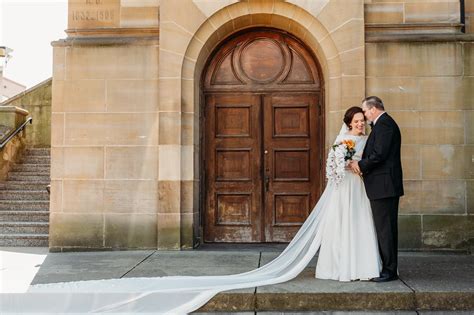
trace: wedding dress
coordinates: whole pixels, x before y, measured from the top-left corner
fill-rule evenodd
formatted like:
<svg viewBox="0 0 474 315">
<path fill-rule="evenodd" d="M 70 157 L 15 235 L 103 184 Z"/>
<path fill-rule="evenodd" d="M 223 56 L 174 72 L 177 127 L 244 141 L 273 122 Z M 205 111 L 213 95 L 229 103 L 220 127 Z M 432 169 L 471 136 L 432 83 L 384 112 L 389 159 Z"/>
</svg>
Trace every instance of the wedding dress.
<svg viewBox="0 0 474 315">
<path fill-rule="evenodd" d="M 362 178 L 349 170 L 345 170 L 345 176 L 339 184 L 329 182 L 326 190 L 330 190 L 324 216 L 322 220 L 322 238 L 316 270 L 316 277 L 322 279 L 329 279 L 341 281 L 362 280 L 378 277 L 381 269 L 381 262 L 378 249 L 378 243 L 369 200 L 367 196 Z M 336 139 L 335 143 L 339 143 L 343 140 L 354 140 L 356 153 L 351 160 L 360 160 L 368 136 L 355 136 L 342 132 Z"/>
<path fill-rule="evenodd" d="M 0 313 L 19 312 L 63 313 L 84 313 L 88 312 L 111 313 L 151 313 L 184 314 L 198 309 L 218 293 L 223 291 L 281 283 L 295 278 L 307 265 L 321 247 L 315 277 L 345 281 L 379 276 L 380 266 L 376 239 L 370 207 L 361 178 L 347 171 L 344 178 L 338 185 L 330 181 L 318 202 L 291 242 L 279 256 L 269 263 L 257 269 L 240 274 L 220 276 L 180 276 L 82 281 L 36 285 L 30 286 L 29 291 L 23 295 L 0 299 Z M 356 158 L 361 156 L 367 137 L 354 137 L 356 144 Z M 336 141 L 349 136 L 343 128 Z"/>
</svg>

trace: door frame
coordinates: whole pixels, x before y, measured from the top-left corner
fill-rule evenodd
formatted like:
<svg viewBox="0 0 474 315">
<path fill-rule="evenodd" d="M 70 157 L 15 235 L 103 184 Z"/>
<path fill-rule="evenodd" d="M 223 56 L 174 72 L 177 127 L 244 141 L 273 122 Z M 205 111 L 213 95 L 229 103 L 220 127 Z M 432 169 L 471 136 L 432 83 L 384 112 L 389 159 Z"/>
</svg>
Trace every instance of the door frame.
<svg viewBox="0 0 474 315">
<path fill-rule="evenodd" d="M 199 161 L 199 198 L 198 202 L 199 224 L 197 240 L 194 242 L 196 248 L 204 243 L 204 227 L 205 205 L 207 192 L 205 167 L 206 137 L 205 129 L 206 123 L 204 114 L 206 101 L 206 96 L 210 94 L 230 94 L 239 92 L 231 89 L 227 90 L 223 89 L 218 91 L 206 91 L 204 87 L 205 77 L 210 67 L 212 61 L 221 48 L 230 40 L 243 34 L 255 31 L 266 31 L 282 33 L 292 38 L 302 45 L 306 51 L 311 57 L 316 66 L 319 76 L 320 90 L 308 89 L 303 89 L 291 90 L 291 92 L 305 94 L 303 93 L 319 94 L 316 106 L 318 106 L 319 120 L 318 125 L 321 126 L 321 132 L 318 132 L 317 139 L 312 140 L 320 143 L 316 146 L 321 152 L 320 164 L 319 189 L 316 193 L 319 199 L 326 186 L 324 164 L 326 154 L 325 145 L 326 124 L 325 103 L 325 83 L 321 66 L 318 59 L 312 50 L 300 39 L 296 36 L 286 31 L 271 27 L 251 27 L 239 31 L 221 40 L 219 44 L 215 47 L 207 59 L 200 75 L 199 88 Z M 265 95 L 278 94 L 279 91 L 260 89 L 252 93 L 260 95 L 262 103 Z M 263 215 L 261 232 L 264 239 L 264 234 L 265 214 Z M 262 190 L 262 207 L 264 200 L 264 195 Z M 261 122 L 263 125 L 263 113 L 260 117 Z M 265 242 L 255 244 L 273 244 Z M 205 242 L 208 244 L 219 244 L 217 243 Z M 228 244 L 240 244 L 237 242 L 233 242 Z M 247 93 L 251 91 L 241 91 Z"/>
</svg>

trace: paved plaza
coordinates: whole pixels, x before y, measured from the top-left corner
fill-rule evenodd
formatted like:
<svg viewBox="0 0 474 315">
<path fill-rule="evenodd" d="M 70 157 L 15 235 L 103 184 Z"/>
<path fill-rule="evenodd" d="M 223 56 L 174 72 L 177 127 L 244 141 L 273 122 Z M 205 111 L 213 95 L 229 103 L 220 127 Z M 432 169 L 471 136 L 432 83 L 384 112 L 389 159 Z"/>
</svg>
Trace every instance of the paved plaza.
<svg viewBox="0 0 474 315">
<path fill-rule="evenodd" d="M 455 253 L 438 253 L 402 252 L 399 256 L 400 280 L 386 283 L 378 283 L 359 281 L 345 283 L 334 281 L 314 279 L 314 275 L 317 258 L 316 256 L 300 275 L 291 281 L 274 285 L 223 292 L 216 296 L 200 309 L 200 312 L 242 312 L 252 314 L 256 312 L 313 312 L 310 314 L 332 314 L 337 310 L 339 315 L 344 311 L 375 312 L 405 314 L 430 314 L 429 312 L 463 311 L 459 314 L 474 312 L 474 255 Z M 262 247 L 216 247 L 212 249 L 206 247 L 192 251 L 156 251 L 150 250 L 128 251 L 87 252 L 48 253 L 47 248 L 1 248 L 1 288 L 3 293 L 14 292 L 24 292 L 29 284 L 38 284 L 84 280 L 113 279 L 128 277 L 150 277 L 180 275 L 223 275 L 245 272 L 264 265 L 277 256 L 283 247 L 278 245 Z"/>
</svg>

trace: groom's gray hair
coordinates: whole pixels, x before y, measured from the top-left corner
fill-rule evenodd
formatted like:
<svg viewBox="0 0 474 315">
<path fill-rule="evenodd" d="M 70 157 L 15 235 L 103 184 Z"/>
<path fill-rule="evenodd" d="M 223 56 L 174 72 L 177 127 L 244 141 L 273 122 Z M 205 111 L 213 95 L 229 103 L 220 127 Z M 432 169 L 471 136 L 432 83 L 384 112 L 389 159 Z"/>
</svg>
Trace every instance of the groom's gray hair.
<svg viewBox="0 0 474 315">
<path fill-rule="evenodd" d="M 367 107 L 371 108 L 374 107 L 380 110 L 385 111 L 384 106 L 382 101 L 379 97 L 375 96 L 371 96 L 367 97 L 362 101 L 366 103 Z"/>
</svg>

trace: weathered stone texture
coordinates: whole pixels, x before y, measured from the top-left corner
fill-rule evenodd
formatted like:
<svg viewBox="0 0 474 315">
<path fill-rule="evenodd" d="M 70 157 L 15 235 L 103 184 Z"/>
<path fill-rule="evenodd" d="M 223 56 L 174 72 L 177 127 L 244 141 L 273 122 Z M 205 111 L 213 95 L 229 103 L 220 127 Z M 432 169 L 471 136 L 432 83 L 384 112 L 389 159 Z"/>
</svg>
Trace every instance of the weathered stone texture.
<svg viewBox="0 0 474 315">
<path fill-rule="evenodd" d="M 458 76 L 463 75 L 463 45 L 457 42 L 441 43 L 436 42 L 434 43 L 405 43 L 366 43 L 366 72 L 368 77 L 413 77 Z"/>
<path fill-rule="evenodd" d="M 467 216 L 423 216 L 423 245 L 429 248 L 465 249 L 474 249 L 474 216 L 469 215 Z"/>
<path fill-rule="evenodd" d="M 158 242 L 157 249 L 180 249 L 181 245 L 181 215 L 174 213 L 172 214 L 157 214 L 158 228 Z"/>
<path fill-rule="evenodd" d="M 47 147 L 51 145 L 51 120 L 52 80 L 48 79 L 10 99 L 3 103 L 2 106 L 15 106 L 26 109 L 29 113 L 29 116 L 33 118 L 33 124 L 28 126 L 26 129 L 25 138 L 25 143 L 27 146 L 40 147 Z"/>
<path fill-rule="evenodd" d="M 104 184 L 104 212 L 111 213 L 137 213 L 156 214 L 158 211 L 160 205 L 159 205 L 157 193 L 158 189 L 158 182 L 155 180 L 145 180 L 141 179 L 137 180 L 125 179 L 127 180 L 106 180 Z"/>
<path fill-rule="evenodd" d="M 472 42 L 426 42 L 366 43 L 366 75 L 367 95 L 378 95 L 384 100 L 387 111 L 393 116 L 400 126 L 402 135 L 402 160 L 404 171 L 405 196 L 400 200 L 400 246 L 415 246 L 415 248 L 460 249 L 469 250 L 472 242 L 470 232 L 457 232 L 454 226 L 458 224 L 464 229 L 472 229 L 469 225 L 472 220 L 468 213 L 472 213 L 472 178 L 474 174 L 472 158 L 473 129 L 472 125 L 472 65 L 474 64 Z M 404 3 L 406 22 L 415 20 L 422 22 L 435 16 L 448 20 L 455 12 L 454 4 L 446 2 L 435 4 L 428 1 L 424 3 Z M 381 16 L 388 15 L 395 19 L 396 5 L 404 2 L 385 3 L 381 1 L 373 1 L 371 5 L 366 5 L 366 15 L 373 23 L 380 22 Z M 419 237 L 404 238 L 403 234 L 407 234 L 411 229 Z"/>
<path fill-rule="evenodd" d="M 400 0 L 393 1 L 375 0 L 365 3 L 365 17 L 366 23 L 374 24 L 388 24 L 431 23 L 435 22 L 440 23 L 455 23 L 460 21 L 460 9 L 458 1 L 448 0 L 442 1 L 424 0 L 420 1 Z"/>
<path fill-rule="evenodd" d="M 51 248 L 69 249 L 120 248 L 156 248 L 157 242 L 158 186 L 159 152 L 158 147 L 159 132 L 159 121 L 158 46 L 154 40 L 135 45 L 75 45 L 71 43 L 54 47 L 60 66 L 56 67 L 53 87 L 52 166 L 51 175 L 60 185 L 52 189 L 52 200 L 56 200 L 52 209 L 51 231 L 52 239 Z M 100 223 L 92 224 L 93 228 L 77 234 L 83 238 L 78 242 L 74 235 L 75 231 L 64 233 L 63 227 L 75 223 L 80 225 L 82 214 L 100 215 Z"/>
<path fill-rule="evenodd" d="M 50 222 L 51 226 L 54 226 L 54 229 L 50 229 L 49 237 L 50 247 L 55 250 L 62 250 L 62 248 L 93 249 L 103 248 L 103 215 L 99 213 L 76 214 L 62 213 L 50 213 Z"/>
<path fill-rule="evenodd" d="M 104 232 L 105 248 L 122 249 L 139 249 L 156 248 L 157 231 L 156 228 L 156 214 L 106 214 L 104 219 L 105 221 Z"/>
<path fill-rule="evenodd" d="M 159 159 L 158 146 L 131 146 L 129 147 L 107 147 L 105 155 L 105 166 L 106 164 L 105 175 L 105 179 L 135 179 L 154 180 L 158 179 L 158 165 L 157 160 Z"/>
<path fill-rule="evenodd" d="M 463 73 L 467 76 L 474 76 L 474 43 L 470 42 L 464 44 L 464 57 L 465 73 Z"/>
<path fill-rule="evenodd" d="M 364 5 L 365 11 L 365 19 L 366 23 L 404 23 L 404 7 L 403 3 L 368 3 Z"/>
<path fill-rule="evenodd" d="M 399 227 L 398 232 L 399 236 L 398 245 L 401 250 L 406 249 L 417 249 L 421 247 L 422 243 L 422 235 L 421 216 L 415 215 L 400 215 L 398 221 L 398 225 Z"/>
</svg>

